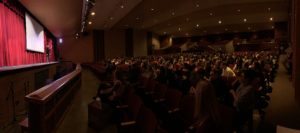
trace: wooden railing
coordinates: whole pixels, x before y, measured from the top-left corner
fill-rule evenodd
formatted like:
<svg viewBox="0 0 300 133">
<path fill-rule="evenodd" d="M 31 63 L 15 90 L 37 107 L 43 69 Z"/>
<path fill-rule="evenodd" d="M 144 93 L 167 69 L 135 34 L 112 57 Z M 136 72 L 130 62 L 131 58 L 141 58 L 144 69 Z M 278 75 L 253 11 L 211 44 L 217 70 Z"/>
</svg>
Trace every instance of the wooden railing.
<svg viewBox="0 0 300 133">
<path fill-rule="evenodd" d="M 81 85 L 81 66 L 77 65 L 75 70 L 50 84 L 47 85 L 27 95 L 24 99 L 28 102 L 29 108 L 29 113 L 28 119 L 29 125 L 29 132 L 36 133 L 46 133 L 53 132 L 58 126 L 62 120 L 65 113 L 72 100 L 74 95 Z"/>
</svg>

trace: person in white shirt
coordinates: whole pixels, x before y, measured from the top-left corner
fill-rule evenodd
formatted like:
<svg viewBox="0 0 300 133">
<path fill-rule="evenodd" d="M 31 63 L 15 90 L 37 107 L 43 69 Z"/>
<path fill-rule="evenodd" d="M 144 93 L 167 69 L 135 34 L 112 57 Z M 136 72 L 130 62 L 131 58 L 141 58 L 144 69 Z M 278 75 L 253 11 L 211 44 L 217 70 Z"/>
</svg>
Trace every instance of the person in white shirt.
<svg viewBox="0 0 300 133">
<path fill-rule="evenodd" d="M 221 76 L 229 78 L 230 77 L 236 77 L 236 75 L 234 71 L 235 65 L 233 60 L 229 60 L 227 63 L 226 67 L 223 69 Z"/>
</svg>

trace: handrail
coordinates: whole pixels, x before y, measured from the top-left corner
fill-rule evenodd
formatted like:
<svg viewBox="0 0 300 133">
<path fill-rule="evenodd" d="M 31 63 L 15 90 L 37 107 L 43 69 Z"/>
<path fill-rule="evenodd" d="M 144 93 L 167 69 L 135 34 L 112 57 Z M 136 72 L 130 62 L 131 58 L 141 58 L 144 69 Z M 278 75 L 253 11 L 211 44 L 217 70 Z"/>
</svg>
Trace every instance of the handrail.
<svg viewBox="0 0 300 133">
<path fill-rule="evenodd" d="M 63 119 L 64 114 L 66 113 L 69 106 L 75 94 L 81 85 L 81 66 L 77 63 L 76 69 L 70 73 L 51 83 L 25 96 L 25 100 L 27 101 L 29 106 L 28 119 L 29 132 L 36 133 L 49 133 L 55 131 Z"/>
<path fill-rule="evenodd" d="M 78 64 L 77 63 L 76 69 L 72 72 L 55 81 L 54 82 L 43 87 L 31 93 L 26 96 L 25 97 L 26 100 L 37 102 L 41 102 L 42 103 L 48 101 L 50 98 L 52 96 L 59 91 L 62 87 L 63 86 L 67 83 L 78 74 L 81 72 L 81 66 Z"/>
</svg>

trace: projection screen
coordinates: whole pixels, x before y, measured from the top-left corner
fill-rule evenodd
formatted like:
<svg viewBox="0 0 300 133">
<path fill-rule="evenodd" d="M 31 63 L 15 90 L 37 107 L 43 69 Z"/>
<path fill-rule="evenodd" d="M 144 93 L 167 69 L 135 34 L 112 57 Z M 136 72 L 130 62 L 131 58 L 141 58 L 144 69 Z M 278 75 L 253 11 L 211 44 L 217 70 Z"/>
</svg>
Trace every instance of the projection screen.
<svg viewBox="0 0 300 133">
<path fill-rule="evenodd" d="M 28 14 L 26 12 L 25 16 L 26 30 L 26 49 L 30 51 L 40 52 L 43 53 L 45 52 L 44 43 L 44 32 L 43 27 Z"/>
</svg>

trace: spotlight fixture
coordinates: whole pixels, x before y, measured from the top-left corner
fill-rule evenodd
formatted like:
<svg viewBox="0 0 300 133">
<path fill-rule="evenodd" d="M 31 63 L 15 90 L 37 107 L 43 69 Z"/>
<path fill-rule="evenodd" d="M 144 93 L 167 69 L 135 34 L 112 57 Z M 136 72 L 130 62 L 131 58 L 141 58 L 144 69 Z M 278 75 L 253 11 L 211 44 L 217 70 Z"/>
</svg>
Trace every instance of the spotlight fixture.
<svg viewBox="0 0 300 133">
<path fill-rule="evenodd" d="M 59 43 L 62 44 L 63 43 L 63 39 L 61 38 L 59 38 Z"/>
<path fill-rule="evenodd" d="M 91 22 L 88 22 L 89 15 L 91 14 L 93 17 L 95 14 L 95 12 L 91 12 L 91 10 L 95 5 L 95 0 L 85 0 L 83 5 L 82 12 L 81 27 L 80 32 L 83 33 L 86 31 L 87 24 L 91 24 Z"/>
</svg>

